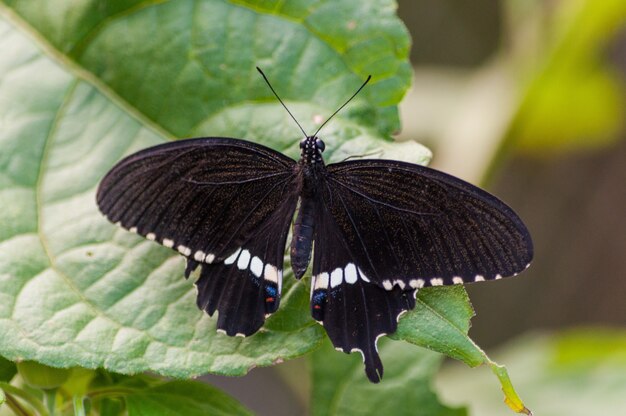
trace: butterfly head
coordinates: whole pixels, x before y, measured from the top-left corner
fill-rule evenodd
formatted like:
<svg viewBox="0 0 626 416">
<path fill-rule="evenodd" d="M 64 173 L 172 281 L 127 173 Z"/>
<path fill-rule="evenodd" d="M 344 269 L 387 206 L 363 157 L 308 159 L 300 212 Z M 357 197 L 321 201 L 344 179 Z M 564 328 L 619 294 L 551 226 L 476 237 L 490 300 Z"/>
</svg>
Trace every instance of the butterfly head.
<svg viewBox="0 0 626 416">
<path fill-rule="evenodd" d="M 301 159 L 304 163 L 308 164 L 323 163 L 322 153 L 325 149 L 325 143 L 321 139 L 316 136 L 309 136 L 301 140 L 300 144 L 301 152 Z"/>
</svg>

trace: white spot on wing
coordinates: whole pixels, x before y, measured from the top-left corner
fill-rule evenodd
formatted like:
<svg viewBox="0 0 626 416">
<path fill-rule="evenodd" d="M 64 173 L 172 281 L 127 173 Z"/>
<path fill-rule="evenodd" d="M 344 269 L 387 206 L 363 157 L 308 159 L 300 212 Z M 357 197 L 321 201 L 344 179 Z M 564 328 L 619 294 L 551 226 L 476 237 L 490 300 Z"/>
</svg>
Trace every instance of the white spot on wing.
<svg viewBox="0 0 626 416">
<path fill-rule="evenodd" d="M 227 334 L 225 330 L 223 329 L 217 329 L 216 332 L 220 334 L 226 335 Z"/>
<path fill-rule="evenodd" d="M 279 280 L 278 269 L 270 264 L 266 264 L 264 270 L 264 279 L 275 283 L 278 284 Z"/>
<path fill-rule="evenodd" d="M 382 282 L 384 289 L 389 291 L 392 290 L 393 286 L 390 280 L 385 280 Z"/>
<path fill-rule="evenodd" d="M 338 269 L 333 270 L 330 275 L 330 284 L 333 289 L 335 287 L 342 283 L 343 277 L 343 272 L 341 268 L 336 268 Z"/>
<path fill-rule="evenodd" d="M 134 233 L 136 234 L 138 230 L 137 231 L 137 227 L 131 227 L 129 230 L 129 232 Z"/>
<path fill-rule="evenodd" d="M 345 281 L 350 284 L 355 284 L 358 278 L 356 267 L 353 263 L 349 263 L 345 268 L 344 270 L 345 276 Z"/>
<path fill-rule="evenodd" d="M 475 279 L 476 282 L 483 281 L 485 280 L 483 276 L 481 275 L 477 275 L 476 274 Z"/>
<path fill-rule="evenodd" d="M 251 255 L 249 251 L 247 250 L 243 250 L 240 255 L 237 263 L 237 267 L 241 270 L 246 270 L 250 262 Z"/>
<path fill-rule="evenodd" d="M 241 253 L 241 248 L 240 248 L 236 251 L 230 256 L 224 260 L 224 264 L 227 265 L 233 264 L 239 255 L 240 251 Z"/>
<path fill-rule="evenodd" d="M 260 277 L 263 273 L 263 263 L 259 257 L 255 256 L 251 259 L 250 265 L 250 269 L 252 272 L 256 277 Z"/>
<path fill-rule="evenodd" d="M 245 334 L 241 333 L 236 333 L 235 336 L 238 337 L 244 338 L 246 337 Z"/>
<path fill-rule="evenodd" d="M 199 261 L 197 262 L 202 262 L 205 260 L 206 256 L 206 254 L 202 251 L 196 251 L 194 255 L 194 260 Z"/>
<path fill-rule="evenodd" d="M 422 279 L 412 279 L 411 281 L 410 279 L 409 285 L 411 288 L 418 289 L 423 287 L 425 283 L 426 282 Z"/>
<path fill-rule="evenodd" d="M 316 277 L 315 282 L 315 289 L 326 289 L 328 288 L 329 278 L 330 277 L 329 273 L 325 272 L 323 272 Z"/>
<path fill-rule="evenodd" d="M 162 243 L 165 247 L 172 248 L 174 245 L 174 241 L 170 239 L 166 238 L 164 238 Z"/>
<path fill-rule="evenodd" d="M 495 279 L 497 280 L 502 279 L 502 275 L 498 274 L 496 274 Z"/>
<path fill-rule="evenodd" d="M 205 262 L 208 263 L 212 263 L 214 261 L 215 257 L 215 255 L 213 254 L 207 254 L 206 259 L 205 257 Z"/>
<path fill-rule="evenodd" d="M 156 235 L 153 233 L 148 233 L 146 236 L 147 239 L 152 241 L 156 240 Z"/>
<path fill-rule="evenodd" d="M 393 284 L 399 286 L 401 290 L 405 288 L 405 284 L 404 281 L 400 280 L 394 280 Z"/>
<path fill-rule="evenodd" d="M 183 245 L 179 245 L 177 248 L 178 251 L 185 256 L 187 256 L 191 255 L 191 249 Z"/>
<path fill-rule="evenodd" d="M 431 286 L 439 286 L 443 285 L 443 279 L 439 278 L 434 278 L 430 279 Z"/>
<path fill-rule="evenodd" d="M 460 277 L 456 276 L 452 278 L 453 283 L 456 284 L 461 284 L 463 283 L 463 279 Z"/>
</svg>

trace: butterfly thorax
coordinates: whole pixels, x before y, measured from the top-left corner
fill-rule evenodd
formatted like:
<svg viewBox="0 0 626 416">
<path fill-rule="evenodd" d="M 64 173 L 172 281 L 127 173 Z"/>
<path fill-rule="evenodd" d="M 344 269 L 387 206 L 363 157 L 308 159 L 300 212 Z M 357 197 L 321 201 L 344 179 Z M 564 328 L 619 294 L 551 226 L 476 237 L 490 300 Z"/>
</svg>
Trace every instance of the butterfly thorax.
<svg viewBox="0 0 626 416">
<path fill-rule="evenodd" d="M 300 144 L 301 152 L 301 156 L 300 163 L 308 165 L 323 164 L 323 160 L 322 153 L 325 149 L 325 145 L 323 141 L 316 136 L 309 136 L 301 140 Z"/>
</svg>

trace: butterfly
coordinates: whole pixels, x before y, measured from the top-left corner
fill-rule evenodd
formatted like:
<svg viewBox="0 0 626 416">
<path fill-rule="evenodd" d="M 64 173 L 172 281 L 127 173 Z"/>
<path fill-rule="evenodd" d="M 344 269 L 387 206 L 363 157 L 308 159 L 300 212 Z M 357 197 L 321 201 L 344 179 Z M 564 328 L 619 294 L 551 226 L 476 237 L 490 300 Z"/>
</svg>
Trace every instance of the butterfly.
<svg viewBox="0 0 626 416">
<path fill-rule="evenodd" d="M 527 268 L 533 256 L 532 240 L 526 227 L 513 210 L 491 194 L 457 178 L 430 168 L 398 161 L 369 159 L 351 160 L 325 165 L 323 155 L 325 144 L 316 134 L 308 136 L 298 124 L 304 135 L 300 143 L 301 155 L 298 161 L 262 145 L 235 138 L 211 137 L 181 140 L 155 146 L 125 157 L 106 174 L 99 186 L 96 199 L 101 212 L 113 223 L 179 252 L 187 259 L 186 278 L 199 267 L 197 306 L 212 316 L 217 311 L 217 330 L 230 336 L 249 336 L 260 330 L 266 318 L 278 309 L 281 297 L 284 254 L 291 224 L 290 263 L 296 278 L 301 279 L 312 260 L 310 311 L 314 319 L 322 324 L 336 349 L 348 353 L 361 352 L 367 377 L 373 382 L 381 381 L 384 369 L 377 350 L 378 337 L 395 332 L 400 315 L 415 307 L 417 291 L 423 287 L 469 283 L 515 275 Z M 257 68 L 276 97 L 294 119 L 261 70 Z M 370 77 L 333 116 L 366 85 Z"/>
</svg>

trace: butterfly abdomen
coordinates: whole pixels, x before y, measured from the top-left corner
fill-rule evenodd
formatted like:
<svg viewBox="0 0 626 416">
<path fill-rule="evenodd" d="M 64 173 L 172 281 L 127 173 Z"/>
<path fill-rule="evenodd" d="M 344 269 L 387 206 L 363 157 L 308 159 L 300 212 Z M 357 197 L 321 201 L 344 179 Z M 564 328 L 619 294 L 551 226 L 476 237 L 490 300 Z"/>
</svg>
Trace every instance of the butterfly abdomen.
<svg viewBox="0 0 626 416">
<path fill-rule="evenodd" d="M 300 279 L 307 269 L 311 256 L 314 228 L 314 213 L 315 207 L 313 198 L 302 197 L 300 201 L 300 204 L 296 219 L 293 226 L 293 235 L 291 243 L 291 251 L 290 249 L 292 268 L 296 278 Z"/>
</svg>

